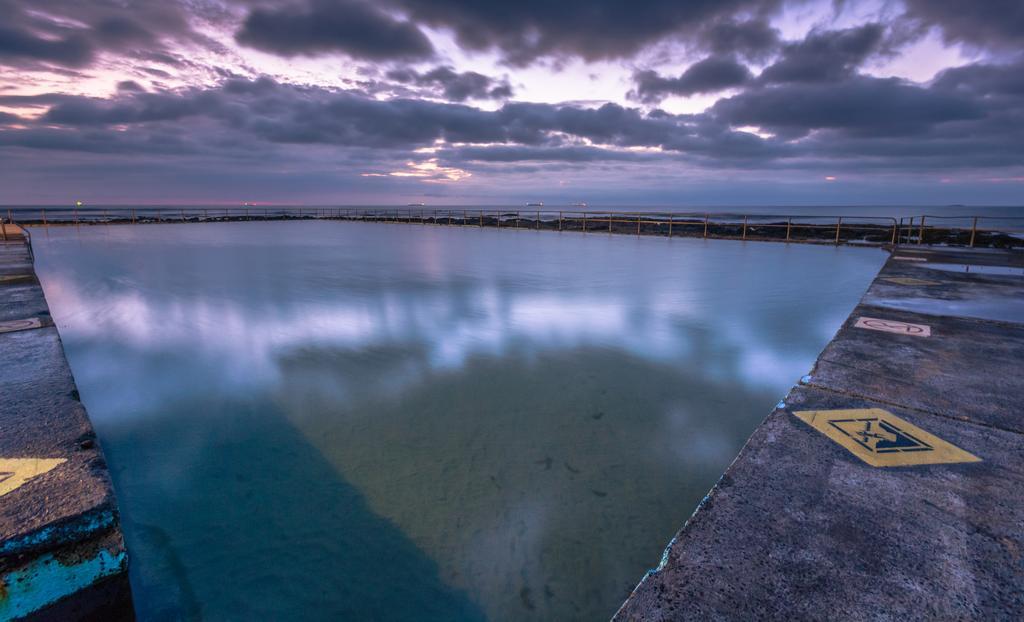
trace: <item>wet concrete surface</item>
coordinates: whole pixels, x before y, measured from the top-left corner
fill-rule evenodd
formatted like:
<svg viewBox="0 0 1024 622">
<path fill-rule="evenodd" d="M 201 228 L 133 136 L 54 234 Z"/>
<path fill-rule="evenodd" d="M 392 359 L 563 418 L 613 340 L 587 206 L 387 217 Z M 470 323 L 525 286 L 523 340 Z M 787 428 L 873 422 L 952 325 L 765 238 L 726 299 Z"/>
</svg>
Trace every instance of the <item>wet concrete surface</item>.
<svg viewBox="0 0 1024 622">
<path fill-rule="evenodd" d="M 1010 314 L 1011 321 L 966 315 L 958 301 L 999 302 L 1024 294 L 1022 278 L 923 269 L 928 262 L 1022 265 L 1024 254 L 898 248 L 861 302 L 820 357 L 815 367 L 755 431 L 743 450 L 666 550 L 662 563 L 644 578 L 617 614 L 615 620 L 774 619 L 1021 619 L 1024 615 L 1024 473 L 1021 404 L 1024 393 L 1024 318 Z M 873 468 L 834 440 L 800 420 L 793 412 L 879 408 L 981 459 L 977 462 Z M 879 318 L 894 326 L 909 324 L 930 326 L 930 337 L 856 327 L 859 317 Z M 898 302 L 910 297 L 928 300 L 928 313 L 905 311 Z M 935 281 L 931 283 L 899 282 L 891 278 Z M 902 261 L 898 257 L 915 256 L 926 261 Z"/>
<path fill-rule="evenodd" d="M 972 272 L 932 269 L 930 264 L 985 267 L 1008 267 L 1024 269 L 1023 253 L 997 253 L 979 250 L 972 253 L 960 249 L 925 252 L 914 249 L 897 251 L 892 261 L 888 262 L 863 299 L 864 304 L 888 307 L 930 315 L 964 317 L 1009 322 L 1024 323 L 1024 275 L 998 275 L 976 270 Z M 900 258 L 917 258 L 925 261 L 901 261 Z"/>
<path fill-rule="evenodd" d="M 804 381 L 810 385 L 899 406 L 921 410 L 947 417 L 1024 433 L 1021 401 L 1024 393 L 1024 343 L 1024 324 L 984 322 L 968 318 L 930 316 L 863 304 L 854 309 L 850 319 L 821 354 L 814 369 Z M 925 325 L 931 328 L 931 337 L 918 338 L 853 327 L 856 318 L 864 316 Z"/>
<path fill-rule="evenodd" d="M 91 589 L 93 585 L 126 576 L 127 560 L 119 526 L 116 504 L 104 458 L 71 375 L 56 328 L 52 325 L 43 293 L 25 253 L 8 242 L 0 253 L 0 275 L 32 275 L 30 279 L 0 279 L 0 322 L 38 318 L 42 327 L 0 333 L 0 547 L 0 619 L 110 619 L 112 611 L 131 616 L 130 597 L 125 589 L 119 602 L 101 602 L 97 595 L 109 595 L 109 590 Z M 47 470 L 40 472 L 38 460 L 48 463 Z"/>
</svg>

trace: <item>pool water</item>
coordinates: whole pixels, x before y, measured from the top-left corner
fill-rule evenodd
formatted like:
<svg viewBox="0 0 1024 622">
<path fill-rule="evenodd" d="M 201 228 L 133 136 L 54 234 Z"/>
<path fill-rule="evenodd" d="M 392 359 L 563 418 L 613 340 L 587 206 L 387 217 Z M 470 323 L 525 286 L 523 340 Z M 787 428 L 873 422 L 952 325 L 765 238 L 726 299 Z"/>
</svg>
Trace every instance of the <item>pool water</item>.
<svg viewBox="0 0 1024 622">
<path fill-rule="evenodd" d="M 564 233 L 340 222 L 56 227 L 34 231 L 39 273 L 81 392 L 109 461 L 131 558 L 131 577 L 140 619 L 275 620 L 589 620 L 610 618 L 774 404 L 811 364 L 856 303 L 886 257 L 880 250 Z"/>
</svg>

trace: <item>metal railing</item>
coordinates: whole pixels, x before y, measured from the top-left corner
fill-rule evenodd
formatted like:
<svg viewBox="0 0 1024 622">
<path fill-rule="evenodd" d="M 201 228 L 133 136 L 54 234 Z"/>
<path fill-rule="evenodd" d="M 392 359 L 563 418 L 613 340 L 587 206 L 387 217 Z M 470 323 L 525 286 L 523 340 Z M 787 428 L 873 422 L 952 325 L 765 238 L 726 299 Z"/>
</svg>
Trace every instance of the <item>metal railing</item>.
<svg viewBox="0 0 1024 622">
<path fill-rule="evenodd" d="M 19 208 L 8 211 L 8 221 L 29 225 L 155 224 L 268 220 L 302 220 L 321 219 L 432 225 L 465 226 L 681 237 L 832 244 L 886 245 L 930 243 L 969 246 L 1024 247 L 1024 228 L 986 226 L 990 222 L 1018 221 L 1024 227 L 1024 218 L 921 216 L 899 218 L 859 216 L 817 215 L 596 211 L 498 209 L 410 208 L 251 207 L 214 208 L 166 207 L 81 209 L 75 208 Z M 970 227 L 961 226 L 965 218 Z"/>
<path fill-rule="evenodd" d="M 34 263 L 34 254 L 31 233 L 27 227 L 19 225 L 11 221 L 5 221 L 4 217 L 0 216 L 0 244 L 7 246 L 13 243 L 24 244 L 26 250 L 30 261 Z"/>
<path fill-rule="evenodd" d="M 945 244 L 970 247 L 981 246 L 1013 247 L 1024 246 L 1024 217 L 1000 216 L 944 216 L 926 215 L 900 218 L 897 243 L 914 244 Z"/>
</svg>

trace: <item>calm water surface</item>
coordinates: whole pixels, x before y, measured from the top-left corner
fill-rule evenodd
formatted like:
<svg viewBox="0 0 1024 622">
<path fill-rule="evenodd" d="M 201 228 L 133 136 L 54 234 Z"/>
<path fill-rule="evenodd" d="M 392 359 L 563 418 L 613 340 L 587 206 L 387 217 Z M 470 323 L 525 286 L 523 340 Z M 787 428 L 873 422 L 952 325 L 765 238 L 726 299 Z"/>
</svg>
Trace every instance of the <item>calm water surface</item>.
<svg viewBox="0 0 1024 622">
<path fill-rule="evenodd" d="M 138 611 L 142 619 L 585 620 L 609 618 L 762 419 L 812 362 L 867 287 L 885 257 L 880 250 L 711 241 L 330 222 L 36 228 L 39 272 L 82 394 L 106 451 L 122 511 Z"/>
</svg>

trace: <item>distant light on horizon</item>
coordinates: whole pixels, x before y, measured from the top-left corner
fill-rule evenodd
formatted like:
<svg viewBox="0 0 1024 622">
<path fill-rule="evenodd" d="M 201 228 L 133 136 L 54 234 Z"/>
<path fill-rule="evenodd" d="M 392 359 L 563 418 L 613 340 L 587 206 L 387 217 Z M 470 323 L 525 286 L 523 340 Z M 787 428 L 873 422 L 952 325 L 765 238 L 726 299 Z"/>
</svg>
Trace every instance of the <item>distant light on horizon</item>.
<svg viewBox="0 0 1024 622">
<path fill-rule="evenodd" d="M 833 182 L 837 180 L 837 178 L 838 177 L 829 175 L 830 176 L 825 176 L 825 181 L 829 182 Z"/>
</svg>

